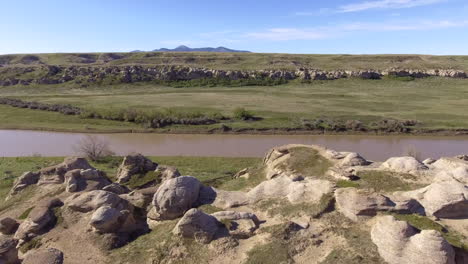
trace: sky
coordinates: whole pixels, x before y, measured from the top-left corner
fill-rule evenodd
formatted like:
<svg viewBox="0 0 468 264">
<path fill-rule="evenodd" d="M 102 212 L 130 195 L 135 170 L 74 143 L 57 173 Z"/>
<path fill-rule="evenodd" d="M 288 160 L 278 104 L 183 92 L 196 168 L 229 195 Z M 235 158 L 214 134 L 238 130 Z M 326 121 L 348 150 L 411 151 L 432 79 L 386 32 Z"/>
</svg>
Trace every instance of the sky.
<svg viewBox="0 0 468 264">
<path fill-rule="evenodd" d="M 468 0 L 332 0 L 324 1 L 302 0 L 188 0 L 184 1 L 164 0 L 0 0 L 0 54 L 23 53 L 88 52 L 125 52 L 135 50 L 151 50 L 164 47 L 173 48 L 180 45 L 193 47 L 220 46 L 256 52 L 277 53 L 338 54 L 407 54 L 468 55 Z"/>
</svg>

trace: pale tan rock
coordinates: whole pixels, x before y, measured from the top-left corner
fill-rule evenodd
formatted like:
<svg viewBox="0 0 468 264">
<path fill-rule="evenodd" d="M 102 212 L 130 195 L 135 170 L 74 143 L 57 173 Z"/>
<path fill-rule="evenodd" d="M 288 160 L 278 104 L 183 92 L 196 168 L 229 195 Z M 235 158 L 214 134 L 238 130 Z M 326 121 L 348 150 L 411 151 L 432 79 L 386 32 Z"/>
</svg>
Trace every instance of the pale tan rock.
<svg viewBox="0 0 468 264">
<path fill-rule="evenodd" d="M 390 264 L 410 263 L 419 264 L 431 263 L 438 264 L 455 264 L 455 252 L 451 245 L 445 240 L 439 232 L 432 230 L 424 230 L 420 233 L 417 233 L 417 230 L 404 221 L 398 221 L 392 216 L 383 216 L 378 218 L 371 230 L 371 238 L 374 244 L 376 244 L 380 255 L 384 260 Z"/>
</svg>

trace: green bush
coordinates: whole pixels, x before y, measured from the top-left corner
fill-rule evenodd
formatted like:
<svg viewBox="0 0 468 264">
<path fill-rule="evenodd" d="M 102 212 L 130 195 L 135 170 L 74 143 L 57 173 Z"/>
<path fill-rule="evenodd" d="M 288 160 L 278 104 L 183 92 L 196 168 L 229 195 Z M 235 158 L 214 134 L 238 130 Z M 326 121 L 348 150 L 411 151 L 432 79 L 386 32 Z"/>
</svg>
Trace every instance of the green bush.
<svg viewBox="0 0 468 264">
<path fill-rule="evenodd" d="M 254 118 L 254 116 L 252 112 L 245 110 L 247 109 L 241 108 L 240 107 L 235 109 L 234 110 L 233 112 L 234 118 L 242 120 L 249 120 Z"/>
</svg>

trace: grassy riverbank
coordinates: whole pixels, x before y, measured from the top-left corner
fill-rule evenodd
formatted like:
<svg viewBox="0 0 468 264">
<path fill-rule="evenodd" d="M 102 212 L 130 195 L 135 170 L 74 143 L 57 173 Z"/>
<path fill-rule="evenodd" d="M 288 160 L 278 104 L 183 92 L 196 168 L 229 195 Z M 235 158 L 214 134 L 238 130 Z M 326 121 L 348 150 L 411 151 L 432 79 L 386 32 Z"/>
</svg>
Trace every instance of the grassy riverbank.
<svg viewBox="0 0 468 264">
<path fill-rule="evenodd" d="M 386 78 L 382 80 L 345 79 L 332 81 L 315 81 L 311 83 L 302 83 L 296 82 L 275 86 L 221 87 L 197 87 L 177 88 L 145 83 L 124 85 L 77 88 L 73 86 L 63 85 L 17 86 L 0 88 L 0 96 L 52 104 L 69 104 L 86 110 L 102 113 L 115 113 L 130 109 L 143 112 L 170 111 L 177 113 L 196 113 L 225 116 L 226 120 L 207 125 L 171 125 L 160 128 L 146 128 L 140 124 L 126 122 L 70 116 L 53 112 L 16 108 L 10 106 L 0 105 L 0 129 L 26 129 L 91 132 L 145 132 L 178 133 L 219 133 L 223 132 L 238 133 L 321 133 L 321 130 L 315 131 L 307 125 L 321 119 L 326 123 L 318 125 L 324 127 L 336 124 L 343 124 L 350 120 L 358 120 L 366 126 L 371 127 L 383 119 L 414 120 L 418 123 L 411 129 L 417 133 L 444 131 L 449 134 L 456 129 L 468 129 L 468 81 L 460 79 L 432 78 L 411 80 Z M 255 115 L 255 120 L 242 120 L 235 117 L 233 111 L 241 106 Z M 344 133 L 356 133 L 356 131 L 345 131 Z"/>
</svg>

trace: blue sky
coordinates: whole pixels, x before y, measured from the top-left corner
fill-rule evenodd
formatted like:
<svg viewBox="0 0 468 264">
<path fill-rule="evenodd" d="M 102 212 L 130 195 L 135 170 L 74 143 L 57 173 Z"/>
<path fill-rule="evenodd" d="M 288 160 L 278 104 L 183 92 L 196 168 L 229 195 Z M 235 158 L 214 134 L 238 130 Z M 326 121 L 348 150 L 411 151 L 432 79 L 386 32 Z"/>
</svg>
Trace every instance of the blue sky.
<svg viewBox="0 0 468 264">
<path fill-rule="evenodd" d="M 374 54 L 380 53 L 455 54 L 468 55 L 468 0 L 340 0 L 319 1 L 305 0 L 235 0 L 200 0 L 196 1 L 154 0 L 41 0 L 0 0 L 0 54 L 19 53 L 129 51 L 137 49 L 144 50 L 182 45 L 193 47 L 212 46 L 223 46 L 260 52 L 291 53 L 319 53 Z"/>
</svg>

